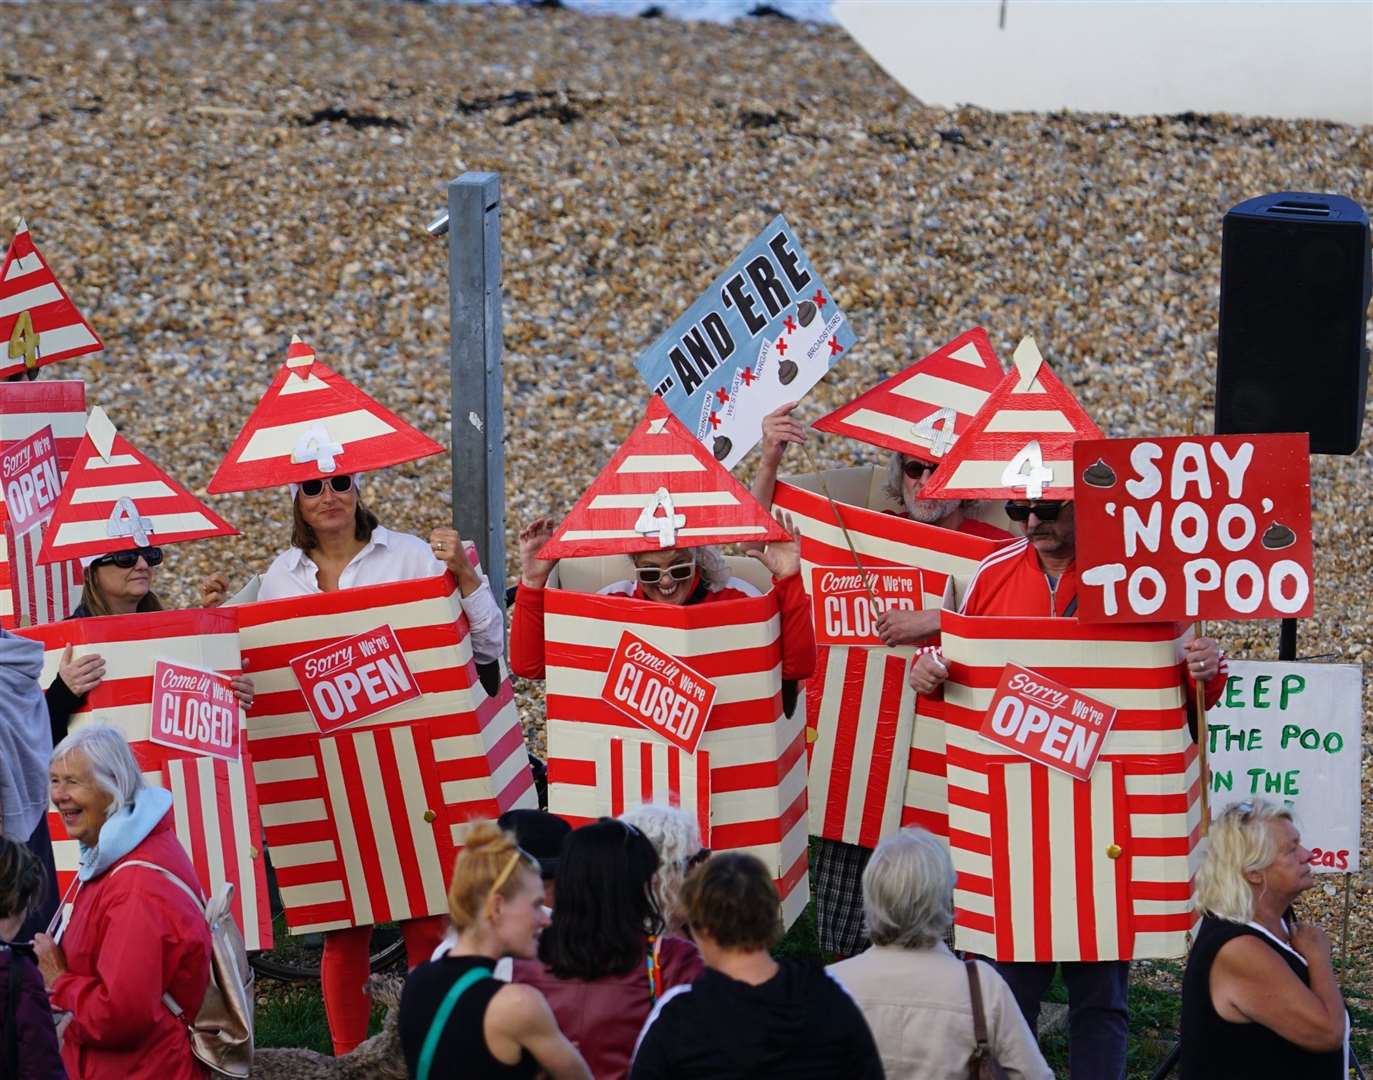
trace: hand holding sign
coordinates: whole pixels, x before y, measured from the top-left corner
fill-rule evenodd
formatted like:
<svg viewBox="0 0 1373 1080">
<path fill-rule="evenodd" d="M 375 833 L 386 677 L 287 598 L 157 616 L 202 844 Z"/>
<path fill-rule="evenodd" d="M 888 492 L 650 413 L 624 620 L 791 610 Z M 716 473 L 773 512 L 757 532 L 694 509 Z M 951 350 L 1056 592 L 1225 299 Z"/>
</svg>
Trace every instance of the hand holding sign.
<svg viewBox="0 0 1373 1080">
<path fill-rule="evenodd" d="M 798 542 L 795 538 L 795 526 L 791 516 L 777 509 L 773 516 L 792 537 L 790 540 L 769 542 L 762 551 L 751 550 L 746 553 L 767 567 L 775 579 L 781 580 L 799 572 L 801 564 Z"/>
<path fill-rule="evenodd" d="M 521 530 L 519 534 L 519 553 L 521 568 L 521 584 L 537 589 L 543 588 L 557 563 L 556 559 L 541 559 L 536 555 L 552 537 L 556 528 L 552 518 L 539 517 Z"/>
<path fill-rule="evenodd" d="M 62 681 L 72 693 L 78 697 L 83 697 L 96 687 L 102 681 L 106 671 L 105 662 L 100 655 L 92 653 L 77 658 L 73 658 L 73 645 L 67 644 L 60 659 L 58 673 Z"/>
</svg>

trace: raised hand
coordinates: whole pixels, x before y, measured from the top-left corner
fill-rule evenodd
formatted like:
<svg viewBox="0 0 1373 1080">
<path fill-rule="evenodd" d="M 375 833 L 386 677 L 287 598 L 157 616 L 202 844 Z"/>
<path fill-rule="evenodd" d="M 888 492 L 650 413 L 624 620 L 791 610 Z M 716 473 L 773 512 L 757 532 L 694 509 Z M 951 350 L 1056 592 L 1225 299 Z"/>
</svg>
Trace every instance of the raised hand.
<svg viewBox="0 0 1373 1080">
<path fill-rule="evenodd" d="M 519 532 L 519 547 L 521 570 L 521 584 L 534 588 L 543 588 L 558 561 L 537 558 L 537 553 L 552 536 L 555 530 L 552 520 L 546 517 L 539 517 Z"/>
</svg>

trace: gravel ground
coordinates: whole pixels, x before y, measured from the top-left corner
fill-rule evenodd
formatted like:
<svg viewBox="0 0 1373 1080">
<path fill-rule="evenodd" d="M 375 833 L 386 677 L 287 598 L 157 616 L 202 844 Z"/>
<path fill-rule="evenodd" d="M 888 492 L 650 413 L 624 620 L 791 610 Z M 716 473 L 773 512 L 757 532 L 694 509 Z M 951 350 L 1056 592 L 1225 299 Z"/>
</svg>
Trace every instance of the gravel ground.
<svg viewBox="0 0 1373 1080">
<path fill-rule="evenodd" d="M 1206 430 L 1212 403 L 1221 214 L 1241 199 L 1270 190 L 1339 191 L 1373 207 L 1373 130 L 1332 124 L 1198 115 L 1142 118 L 925 109 L 885 76 L 840 29 L 761 19 L 725 26 L 592 18 L 566 12 L 333 2 L 281 4 L 44 4 L 10 8 L 0 101 L 8 179 L 0 193 L 0 221 L 27 215 L 36 241 L 108 345 L 101 358 L 65 364 L 140 448 L 200 492 L 298 331 L 328 363 L 440 441 L 448 443 L 446 252 L 423 225 L 445 203 L 444 182 L 465 170 L 499 170 L 503 187 L 508 525 L 568 508 L 631 427 L 645 394 L 631 361 L 777 212 L 784 212 L 855 326 L 860 343 L 806 405 L 812 419 L 972 325 L 985 325 L 1004 360 L 1028 332 L 1108 435 Z M 1313 461 L 1318 615 L 1301 626 L 1300 653 L 1373 660 L 1365 589 L 1372 553 L 1367 442 L 1356 456 Z M 215 501 L 243 536 L 177 548 L 160 587 L 170 603 L 190 604 L 199 574 L 218 568 L 236 580 L 264 567 L 289 536 L 285 494 L 262 492 Z M 442 456 L 371 478 L 368 496 L 390 526 L 422 532 L 447 517 L 449 461 Z M 1275 656 L 1276 625 L 1250 622 L 1218 628 L 1233 655 Z M 1354 895 L 1354 948 L 1373 944 L 1367 873 Z M 816 447 L 822 463 L 847 463 L 863 449 L 831 438 Z M 1338 935 L 1340 904 L 1321 897 L 1312 905 Z M 539 699 L 523 692 L 526 721 L 538 742 Z"/>
</svg>

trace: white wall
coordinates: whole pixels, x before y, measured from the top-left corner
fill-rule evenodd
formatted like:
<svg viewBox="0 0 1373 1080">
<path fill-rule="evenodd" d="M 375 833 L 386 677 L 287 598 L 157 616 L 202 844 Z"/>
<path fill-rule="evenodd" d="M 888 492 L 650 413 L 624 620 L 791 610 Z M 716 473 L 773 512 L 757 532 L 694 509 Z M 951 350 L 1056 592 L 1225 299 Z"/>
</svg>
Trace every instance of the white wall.
<svg viewBox="0 0 1373 1080">
<path fill-rule="evenodd" d="M 1000 111 L 1051 111 L 1063 108 L 1131 114 L 1211 113 L 1215 112 L 1373 124 L 1373 0 L 1260 2 L 1241 0 L 1070 2 L 1063 0 L 1006 0 L 1005 29 L 998 28 L 1001 0 L 836 0 L 833 11 L 839 22 L 880 65 L 925 104 L 948 106 L 968 103 Z"/>
</svg>

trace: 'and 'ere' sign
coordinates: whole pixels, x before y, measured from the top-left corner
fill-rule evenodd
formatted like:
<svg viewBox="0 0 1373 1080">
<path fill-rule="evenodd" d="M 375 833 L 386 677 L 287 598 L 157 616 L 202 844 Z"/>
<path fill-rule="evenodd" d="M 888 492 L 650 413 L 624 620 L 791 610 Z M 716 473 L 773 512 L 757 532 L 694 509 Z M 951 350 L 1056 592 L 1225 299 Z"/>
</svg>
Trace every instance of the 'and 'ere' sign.
<svg viewBox="0 0 1373 1080">
<path fill-rule="evenodd" d="M 629 631 L 624 631 L 613 655 L 601 693 L 601 699 L 631 719 L 687 753 L 694 755 L 703 735 L 716 692 L 714 683 L 679 659 L 661 650 Z"/>
<path fill-rule="evenodd" d="M 1085 622 L 1307 617 L 1313 610 L 1309 443 L 1307 434 L 1178 437 L 1083 441 L 1074 445 L 1077 562 L 1080 580 L 1078 617 Z"/>
</svg>

